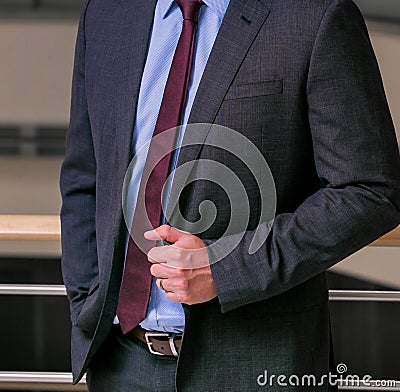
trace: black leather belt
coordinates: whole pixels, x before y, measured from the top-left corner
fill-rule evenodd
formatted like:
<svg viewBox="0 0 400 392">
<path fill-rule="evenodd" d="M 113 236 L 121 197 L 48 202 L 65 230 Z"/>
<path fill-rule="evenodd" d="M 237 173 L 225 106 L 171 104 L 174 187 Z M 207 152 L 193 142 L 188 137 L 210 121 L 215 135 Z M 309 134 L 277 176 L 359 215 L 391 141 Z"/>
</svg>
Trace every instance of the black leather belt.
<svg viewBox="0 0 400 392">
<path fill-rule="evenodd" d="M 178 334 L 163 332 L 157 332 L 147 331 L 139 326 L 138 326 L 131 331 L 124 335 L 118 323 L 114 328 L 119 334 L 132 340 L 138 340 L 144 343 L 152 354 L 157 355 L 174 357 L 178 357 L 180 352 L 182 339 L 182 335 Z"/>
</svg>

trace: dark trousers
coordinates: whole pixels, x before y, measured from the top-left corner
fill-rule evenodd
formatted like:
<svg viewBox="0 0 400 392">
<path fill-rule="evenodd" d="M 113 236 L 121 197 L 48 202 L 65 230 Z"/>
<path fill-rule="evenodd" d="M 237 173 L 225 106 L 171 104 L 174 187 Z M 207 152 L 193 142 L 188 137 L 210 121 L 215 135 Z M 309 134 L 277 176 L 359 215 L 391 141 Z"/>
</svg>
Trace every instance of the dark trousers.
<svg viewBox="0 0 400 392">
<path fill-rule="evenodd" d="M 154 355 L 150 353 L 144 343 L 138 341 L 134 341 L 112 332 L 111 333 L 91 364 L 87 374 L 87 380 L 89 392 L 175 392 L 175 378 L 177 363 L 175 358 Z"/>
<path fill-rule="evenodd" d="M 175 383 L 177 362 L 175 358 L 159 356 L 150 353 L 145 344 L 137 340 L 131 340 L 114 331 L 110 335 L 93 360 L 87 373 L 87 377 L 89 392 L 139 392 L 143 391 L 154 392 L 176 392 Z M 222 387 L 220 382 L 219 387 L 215 387 L 219 379 L 214 372 L 224 373 L 221 369 L 222 363 L 215 360 L 202 363 L 208 370 L 209 378 L 202 381 L 202 389 L 192 384 L 193 379 L 190 374 L 186 375 L 187 384 L 180 390 L 194 392 L 223 392 L 227 391 L 232 392 L 275 391 L 320 391 L 333 392 L 337 391 L 337 387 L 324 385 L 320 387 L 313 386 L 309 387 L 278 386 L 275 381 L 273 387 L 256 385 L 256 377 L 260 372 L 256 372 L 252 382 L 240 383 L 233 379 Z M 298 369 L 302 369 L 305 374 L 311 374 L 316 371 L 317 378 L 323 373 L 327 362 L 319 367 L 317 362 L 314 370 L 309 363 L 305 366 L 301 362 L 301 358 L 296 358 L 296 365 Z M 315 360 L 326 358 L 324 353 L 318 356 L 320 349 L 314 341 L 314 345 L 309 348 L 315 351 Z M 331 346 L 331 372 L 335 374 L 335 365 Z M 246 366 L 237 368 L 238 374 L 250 371 Z M 304 318 L 309 319 L 309 314 L 297 314 L 297 320 Z M 285 362 L 291 362 L 289 356 Z M 246 362 L 246 354 L 242 359 Z M 260 363 L 261 370 L 264 363 Z"/>
</svg>

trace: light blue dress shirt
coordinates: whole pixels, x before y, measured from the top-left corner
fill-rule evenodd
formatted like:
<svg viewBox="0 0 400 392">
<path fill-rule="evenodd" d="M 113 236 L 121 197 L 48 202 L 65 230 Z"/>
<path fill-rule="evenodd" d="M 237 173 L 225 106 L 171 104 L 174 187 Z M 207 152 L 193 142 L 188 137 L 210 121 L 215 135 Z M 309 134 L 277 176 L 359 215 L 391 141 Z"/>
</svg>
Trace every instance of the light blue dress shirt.
<svg viewBox="0 0 400 392">
<path fill-rule="evenodd" d="M 136 121 L 134 127 L 132 146 L 134 156 L 142 147 L 142 150 L 148 148 L 156 123 L 164 91 L 176 46 L 182 29 L 182 13 L 174 0 L 158 0 L 155 10 L 154 21 L 146 62 L 142 78 L 138 101 Z M 203 72 L 230 0 L 203 0 L 203 4 L 200 11 L 191 81 L 188 92 L 187 101 L 183 117 L 182 124 L 187 124 L 191 109 Z M 185 321 L 182 305 L 167 299 L 164 292 L 157 287 L 153 278 L 150 300 L 147 317 L 140 325 L 147 330 L 172 332 L 179 333 L 183 332 Z M 145 160 L 141 158 L 137 160 L 132 168 L 132 175 L 130 179 L 128 194 L 128 216 L 132 216 L 136 206 L 136 201 Z M 179 147 L 183 138 L 183 132 L 178 137 L 177 146 Z M 175 154 L 173 168 L 177 165 L 178 154 Z"/>
</svg>

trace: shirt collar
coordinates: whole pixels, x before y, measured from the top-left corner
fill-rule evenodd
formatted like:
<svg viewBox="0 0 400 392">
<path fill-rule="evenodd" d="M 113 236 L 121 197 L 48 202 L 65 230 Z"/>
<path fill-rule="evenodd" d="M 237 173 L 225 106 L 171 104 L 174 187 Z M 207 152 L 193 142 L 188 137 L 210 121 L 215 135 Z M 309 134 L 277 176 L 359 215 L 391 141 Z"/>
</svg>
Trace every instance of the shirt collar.
<svg viewBox="0 0 400 392">
<path fill-rule="evenodd" d="M 221 22 L 223 19 L 230 1 L 231 0 L 202 0 L 205 5 L 210 8 L 213 12 L 217 14 Z M 158 0 L 159 4 L 161 17 L 164 19 L 167 17 L 171 9 L 175 3 L 175 0 Z"/>
<path fill-rule="evenodd" d="M 158 5 L 160 12 L 161 17 L 164 19 L 166 18 L 170 11 L 174 3 L 174 0 L 158 0 Z"/>
</svg>

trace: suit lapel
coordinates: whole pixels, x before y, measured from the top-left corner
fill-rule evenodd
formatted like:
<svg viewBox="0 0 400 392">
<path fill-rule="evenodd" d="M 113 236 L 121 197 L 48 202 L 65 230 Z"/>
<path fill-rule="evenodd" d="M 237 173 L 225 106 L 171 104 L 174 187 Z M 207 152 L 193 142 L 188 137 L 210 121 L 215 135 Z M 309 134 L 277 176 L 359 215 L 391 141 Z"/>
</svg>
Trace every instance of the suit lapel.
<svg viewBox="0 0 400 392">
<path fill-rule="evenodd" d="M 259 0 L 231 0 L 213 47 L 196 95 L 189 118 L 188 124 L 202 123 L 202 125 L 187 128 L 185 132 L 177 166 L 185 164 L 184 168 L 175 173 L 172 189 L 174 197 L 170 198 L 167 214 L 172 224 L 177 221 L 177 206 L 180 193 L 190 181 L 190 176 L 196 164 L 196 160 L 211 129 L 211 125 L 214 121 L 219 108 L 243 61 L 250 47 L 271 11 Z"/>
<path fill-rule="evenodd" d="M 188 123 L 206 123 L 211 124 L 214 120 L 225 95 L 231 84 L 251 45 L 268 16 L 270 11 L 261 0 L 231 0 L 218 34 L 205 69 L 194 101 Z M 195 160 L 210 129 L 209 127 L 201 127 L 196 135 L 189 133 L 185 135 L 184 145 L 195 143 L 192 147 L 181 151 L 179 158 L 178 165 L 188 161 Z"/>
<path fill-rule="evenodd" d="M 147 54 L 148 43 L 150 36 L 153 22 L 156 0 L 136 0 L 134 1 L 123 1 L 124 5 L 121 4 L 120 9 L 117 13 L 116 17 L 120 26 L 118 37 L 118 49 L 115 61 L 116 77 L 115 91 L 116 105 L 116 133 L 120 168 L 125 172 L 131 158 L 132 152 L 132 136 L 140 87 L 141 80 Z"/>
</svg>

